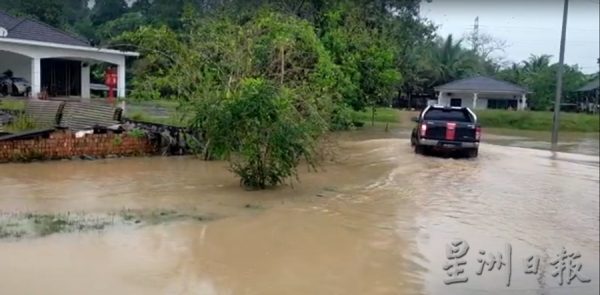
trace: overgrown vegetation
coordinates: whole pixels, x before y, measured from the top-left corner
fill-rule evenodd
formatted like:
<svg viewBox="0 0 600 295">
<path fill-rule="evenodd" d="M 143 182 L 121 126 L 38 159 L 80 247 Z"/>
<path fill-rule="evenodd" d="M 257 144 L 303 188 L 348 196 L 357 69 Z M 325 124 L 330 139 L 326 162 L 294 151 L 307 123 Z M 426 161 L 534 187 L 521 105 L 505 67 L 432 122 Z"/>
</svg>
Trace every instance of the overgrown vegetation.
<svg viewBox="0 0 600 295">
<path fill-rule="evenodd" d="M 23 100 L 3 99 L 4 100 L 0 100 L 0 110 L 17 111 L 24 111 L 25 107 L 25 101 Z"/>
<path fill-rule="evenodd" d="M 214 132 L 211 138 L 213 144 L 208 150 L 220 153 L 230 159 L 232 171 L 241 177 L 241 181 L 244 186 L 252 188 L 264 188 L 282 183 L 289 177 L 296 175 L 296 167 L 302 159 L 310 165 L 314 165 L 315 141 L 324 130 L 324 126 L 317 113 L 311 114 L 302 114 L 294 105 L 294 98 L 289 90 L 277 88 L 269 82 L 259 79 L 249 79 L 242 82 L 239 93 L 228 100 L 224 100 L 217 106 L 223 114 L 219 116 L 212 116 L 205 112 L 199 112 L 198 120 Z"/>
<path fill-rule="evenodd" d="M 29 116 L 25 115 L 20 115 L 16 117 L 15 117 L 13 121 L 3 127 L 6 132 L 15 133 L 32 130 L 36 129 L 38 127 L 34 119 Z"/>
</svg>

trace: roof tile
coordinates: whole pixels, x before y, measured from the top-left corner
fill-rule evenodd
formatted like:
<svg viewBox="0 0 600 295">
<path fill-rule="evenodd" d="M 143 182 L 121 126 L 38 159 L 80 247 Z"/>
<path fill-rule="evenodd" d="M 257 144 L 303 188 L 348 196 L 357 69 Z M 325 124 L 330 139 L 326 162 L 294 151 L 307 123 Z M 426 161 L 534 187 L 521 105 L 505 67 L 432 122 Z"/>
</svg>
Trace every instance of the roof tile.
<svg viewBox="0 0 600 295">
<path fill-rule="evenodd" d="M 73 35 L 38 21 L 26 18 L 20 18 L 14 17 L 0 10 L 0 27 L 5 28 L 8 32 L 8 38 L 19 39 L 24 40 L 46 42 L 67 45 L 81 46 L 90 47 L 89 42 L 80 37 Z"/>
<path fill-rule="evenodd" d="M 489 77 L 481 76 L 473 77 L 454 81 L 446 84 L 440 85 L 434 88 L 437 91 L 469 91 L 492 92 L 524 93 L 526 93 L 527 89 L 517 85 L 504 81 L 496 79 Z"/>
</svg>

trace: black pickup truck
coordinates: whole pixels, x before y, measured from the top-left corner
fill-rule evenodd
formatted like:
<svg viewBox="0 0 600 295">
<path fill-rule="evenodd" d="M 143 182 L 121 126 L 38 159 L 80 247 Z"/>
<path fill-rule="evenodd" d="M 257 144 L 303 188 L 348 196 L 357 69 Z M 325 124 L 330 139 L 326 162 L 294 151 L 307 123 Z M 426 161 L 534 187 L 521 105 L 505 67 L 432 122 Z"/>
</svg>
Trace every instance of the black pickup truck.
<svg viewBox="0 0 600 295">
<path fill-rule="evenodd" d="M 463 153 L 469 157 L 477 157 L 481 133 L 481 128 L 477 121 L 477 116 L 469 109 L 465 107 L 428 106 L 422 111 L 418 117 L 412 118 L 418 125 L 412 130 L 411 140 L 411 144 L 414 148 L 415 153 L 425 153 L 433 150 L 437 150 Z"/>
</svg>

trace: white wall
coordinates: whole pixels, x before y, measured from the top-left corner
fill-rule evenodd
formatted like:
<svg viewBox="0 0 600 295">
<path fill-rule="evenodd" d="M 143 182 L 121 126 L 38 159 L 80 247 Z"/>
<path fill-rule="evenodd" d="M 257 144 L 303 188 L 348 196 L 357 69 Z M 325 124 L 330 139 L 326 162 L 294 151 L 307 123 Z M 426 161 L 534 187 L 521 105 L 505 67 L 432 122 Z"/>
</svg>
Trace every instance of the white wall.
<svg viewBox="0 0 600 295">
<path fill-rule="evenodd" d="M 86 48 L 62 48 L 58 45 L 51 44 L 47 46 L 6 42 L 9 39 L 4 40 L 0 39 L 0 54 L 7 54 L 6 56 L 0 55 L 0 73 L 4 71 L 2 65 L 6 63 L 8 65 L 17 68 L 17 70 L 11 68 L 16 76 L 20 76 L 30 81 L 32 85 L 32 96 L 35 98 L 41 89 L 40 80 L 40 73 L 33 75 L 34 69 L 39 72 L 39 60 L 46 58 L 63 58 L 86 61 L 99 61 L 113 64 L 120 68 L 119 73 L 123 76 L 119 78 L 118 93 L 119 97 L 124 97 L 126 88 L 125 81 L 125 55 L 115 52 L 108 52 Z M 82 76 L 82 93 L 84 97 L 89 93 L 89 83 Z M 82 74 L 87 70 L 82 69 Z M 13 57 L 18 55 L 18 59 Z"/>
<path fill-rule="evenodd" d="M 461 99 L 461 106 L 466 107 L 473 108 L 473 93 L 459 93 L 451 92 L 450 95 L 447 93 L 443 93 L 439 102 L 439 104 L 446 106 L 450 106 L 451 99 Z M 506 94 L 492 93 L 479 93 L 475 109 L 487 109 L 488 103 L 488 99 L 515 99 L 514 97 L 519 100 L 522 97 L 519 95 Z"/>
<path fill-rule="evenodd" d="M 34 58 L 69 58 L 87 60 L 91 59 L 111 63 L 117 65 L 125 62 L 125 56 L 123 55 L 108 53 L 99 51 L 80 50 L 65 48 L 49 47 L 24 44 L 20 44 L 4 42 L 0 42 L 0 51 L 4 51 L 22 54 L 23 55 Z"/>
<path fill-rule="evenodd" d="M 31 58 L 21 55 L 5 51 L 0 51 L 0 75 L 6 71 L 10 69 L 15 77 L 21 77 L 30 80 L 31 74 Z"/>
</svg>

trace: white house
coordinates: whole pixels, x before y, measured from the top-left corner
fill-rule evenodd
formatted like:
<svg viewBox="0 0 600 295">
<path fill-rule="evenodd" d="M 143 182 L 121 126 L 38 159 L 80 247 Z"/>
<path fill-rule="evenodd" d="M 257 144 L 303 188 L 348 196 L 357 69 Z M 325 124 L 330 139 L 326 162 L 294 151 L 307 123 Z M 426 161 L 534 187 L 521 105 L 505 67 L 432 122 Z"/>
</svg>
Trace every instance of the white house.
<svg viewBox="0 0 600 295">
<path fill-rule="evenodd" d="M 514 84 L 488 77 L 479 76 L 455 81 L 433 88 L 438 94 L 437 100 L 430 101 L 429 104 L 437 104 L 447 106 L 458 106 L 469 107 L 473 109 L 506 109 L 510 108 L 520 110 L 526 109 L 527 105 L 527 95 L 528 91 L 524 88 Z"/>
<path fill-rule="evenodd" d="M 90 98 L 90 65 L 97 63 L 109 63 L 117 68 L 118 79 L 117 94 L 120 98 L 125 96 L 126 83 L 125 74 L 126 56 L 139 56 L 137 52 L 124 52 L 116 50 L 92 47 L 86 40 L 45 24 L 38 21 L 26 18 L 17 18 L 0 11 L 0 75 L 10 69 L 15 77 L 23 77 L 31 82 L 31 96 L 36 98 L 43 89 L 51 96 L 61 96 Z"/>
</svg>

